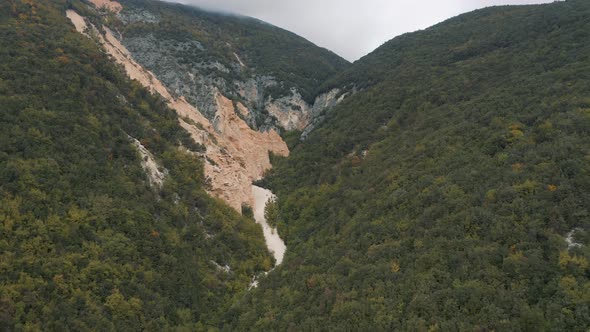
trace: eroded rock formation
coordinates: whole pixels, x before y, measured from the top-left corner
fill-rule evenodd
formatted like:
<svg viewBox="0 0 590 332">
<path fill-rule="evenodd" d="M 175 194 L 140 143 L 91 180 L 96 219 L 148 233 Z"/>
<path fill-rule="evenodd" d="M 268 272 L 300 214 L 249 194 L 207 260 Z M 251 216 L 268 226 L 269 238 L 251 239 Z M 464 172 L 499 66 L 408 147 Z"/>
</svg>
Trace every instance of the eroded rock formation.
<svg viewBox="0 0 590 332">
<path fill-rule="evenodd" d="M 205 174 L 211 184 L 210 193 L 224 200 L 237 211 L 241 211 L 242 205 L 246 204 L 252 206 L 254 202 L 251 188 L 252 182 L 262 177 L 265 171 L 271 167 L 269 156 L 269 152 L 284 156 L 289 154 L 288 148 L 276 131 L 272 129 L 264 132 L 254 130 L 241 118 L 236 114 L 250 114 L 245 105 L 235 104 L 217 90 L 213 93 L 215 113 L 213 123 L 183 97 L 174 97 L 156 76 L 136 62 L 128 51 L 107 27 L 103 27 L 104 34 L 74 11 L 68 10 L 67 15 L 80 33 L 88 36 L 95 35 L 100 43 L 116 62 L 123 66 L 129 77 L 136 80 L 154 93 L 159 93 L 178 114 L 182 127 L 188 131 L 196 142 L 206 146 L 206 152 L 202 155 L 205 161 Z"/>
<path fill-rule="evenodd" d="M 116 1 L 108 0 L 89 0 L 90 2 L 100 9 L 104 9 L 109 10 L 113 12 L 118 13 L 123 9 L 122 5 Z"/>
</svg>

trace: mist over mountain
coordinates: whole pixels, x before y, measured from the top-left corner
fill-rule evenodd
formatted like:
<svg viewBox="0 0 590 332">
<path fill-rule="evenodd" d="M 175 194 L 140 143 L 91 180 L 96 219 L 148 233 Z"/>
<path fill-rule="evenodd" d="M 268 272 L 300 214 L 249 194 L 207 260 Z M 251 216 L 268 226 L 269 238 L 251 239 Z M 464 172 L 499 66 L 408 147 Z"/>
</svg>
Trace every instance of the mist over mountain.
<svg viewBox="0 0 590 332">
<path fill-rule="evenodd" d="M 299 34 L 320 46 L 330 49 L 350 61 L 354 61 L 369 53 L 388 40 L 401 34 L 423 29 L 457 15 L 465 12 L 490 6 L 507 5 L 537 4 L 552 2 L 551 0 L 454 0 L 438 1 L 430 0 L 408 1 L 394 1 L 378 0 L 360 1 L 348 0 L 342 1 L 332 0 L 316 1 L 306 0 L 294 2 L 286 1 L 257 0 L 253 1 L 229 0 L 176 0 L 172 1 L 228 13 L 237 13 L 258 18 Z"/>
</svg>

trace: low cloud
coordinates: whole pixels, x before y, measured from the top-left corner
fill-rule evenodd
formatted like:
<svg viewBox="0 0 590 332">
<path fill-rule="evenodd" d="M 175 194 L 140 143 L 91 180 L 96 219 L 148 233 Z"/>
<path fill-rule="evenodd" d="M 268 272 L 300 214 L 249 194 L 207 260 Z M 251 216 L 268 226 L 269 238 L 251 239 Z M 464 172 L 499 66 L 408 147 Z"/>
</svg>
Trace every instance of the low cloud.
<svg viewBox="0 0 590 332">
<path fill-rule="evenodd" d="M 518 4 L 535 4 L 552 2 L 552 0 L 404 0 L 302 0 L 295 1 L 279 0 L 167 0 L 196 6 L 207 9 L 251 16 L 299 34 L 318 45 L 329 49 L 349 60 L 353 61 L 370 52 L 383 43 L 400 34 L 426 28 L 456 15 L 476 9 L 495 5 Z"/>
</svg>

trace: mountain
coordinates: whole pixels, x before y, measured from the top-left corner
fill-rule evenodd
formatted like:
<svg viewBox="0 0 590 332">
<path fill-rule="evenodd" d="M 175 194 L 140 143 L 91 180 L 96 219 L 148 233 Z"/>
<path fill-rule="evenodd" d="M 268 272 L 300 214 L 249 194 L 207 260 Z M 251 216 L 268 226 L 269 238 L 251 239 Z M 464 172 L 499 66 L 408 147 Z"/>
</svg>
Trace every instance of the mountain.
<svg viewBox="0 0 590 332">
<path fill-rule="evenodd" d="M 283 264 L 225 315 L 230 327 L 267 330 L 536 331 L 585 331 L 590 325 L 589 241 L 590 171 L 590 103 L 590 3 L 573 0 L 544 5 L 489 8 L 462 15 L 425 30 L 395 38 L 325 83 L 324 89 L 358 90 L 356 94 L 329 111 L 321 125 L 291 151 L 290 158 L 278 158 L 265 183 L 279 196 L 276 221 L 289 249 Z"/>
<path fill-rule="evenodd" d="M 181 117 L 182 126 L 192 134 L 193 140 L 204 146 L 205 174 L 210 193 L 226 202 L 236 210 L 248 209 L 254 205 L 251 183 L 260 179 L 271 166 L 268 152 L 283 156 L 288 155 L 288 146 L 278 134 L 288 131 L 302 131 L 311 126 L 323 111 L 342 101 L 347 96 L 335 88 L 318 95 L 317 90 L 326 79 L 349 64 L 345 60 L 291 33 L 251 18 L 213 13 L 194 8 L 154 1 L 107 1 L 91 0 L 97 9 L 79 6 L 67 13 L 79 32 L 97 40 L 131 78 L 139 81 L 154 93 L 160 94 Z"/>
<path fill-rule="evenodd" d="M 281 127 L 288 130 L 305 128 L 310 119 L 307 113 L 311 111 L 318 96 L 317 91 L 320 85 L 349 65 L 347 61 L 327 50 L 318 47 L 297 35 L 252 18 L 210 12 L 194 8 L 157 1 L 127 0 L 121 2 L 123 8 L 113 26 L 120 34 L 121 40 L 137 61 L 153 73 L 178 96 L 184 96 L 212 121 L 215 116 L 215 104 L 211 97 L 213 88 L 219 89 L 224 95 L 237 102 L 241 102 L 254 112 L 245 118 L 253 128 Z"/>
<path fill-rule="evenodd" d="M 492 7 L 459 16 L 428 29 L 395 38 L 353 64 L 289 32 L 254 19 L 150 0 L 8 0 L 0 2 L 0 330 L 99 331 L 333 330 L 388 331 L 586 331 L 590 323 L 590 212 L 590 3 L 572 0 L 545 5 Z"/>
<path fill-rule="evenodd" d="M 115 36 L 118 27 L 131 35 L 130 44 L 142 46 L 140 29 L 166 30 L 135 22 L 140 2 L 119 3 L 107 1 L 86 2 L 75 0 L 8 0 L 0 3 L 0 331 L 42 330 L 199 330 L 218 325 L 223 312 L 251 286 L 253 277 L 272 268 L 273 258 L 265 247 L 262 232 L 246 206 L 243 217 L 241 205 L 230 207 L 227 202 L 210 197 L 215 185 L 205 171 L 227 165 L 233 167 L 219 171 L 243 177 L 250 192 L 253 179 L 269 167 L 268 150 L 285 154 L 289 151 L 273 125 L 259 132 L 238 116 L 239 97 L 226 98 L 222 81 L 238 74 L 248 80 L 264 74 L 271 86 L 301 89 L 303 95 L 320 85 L 316 82 L 347 63 L 336 56 L 286 32 L 251 19 L 208 14 L 186 7 L 146 2 L 142 16 L 150 9 L 177 39 L 157 39 L 162 43 L 174 43 L 203 50 L 197 66 L 217 85 L 215 127 L 181 96 L 140 65 Z M 306 56 L 303 62 L 294 57 L 292 69 L 305 74 L 282 81 L 274 63 L 263 67 L 265 56 L 248 52 L 264 44 L 269 52 L 290 54 L 294 49 Z M 274 42 L 282 40 L 276 47 L 244 38 L 244 44 L 234 50 L 215 44 L 238 31 L 263 34 Z M 239 51 L 248 69 L 235 69 L 226 54 Z M 236 136 L 257 144 L 238 155 L 240 145 L 229 145 Z M 212 36 L 190 41 L 175 29 Z M 188 24 L 200 14 L 208 28 Z M 298 67 L 311 64 L 319 69 L 311 75 Z M 225 20 L 228 28 L 220 32 L 214 28 Z M 183 25 L 172 26 L 173 17 Z M 243 104 L 239 111 L 250 112 Z"/>
</svg>

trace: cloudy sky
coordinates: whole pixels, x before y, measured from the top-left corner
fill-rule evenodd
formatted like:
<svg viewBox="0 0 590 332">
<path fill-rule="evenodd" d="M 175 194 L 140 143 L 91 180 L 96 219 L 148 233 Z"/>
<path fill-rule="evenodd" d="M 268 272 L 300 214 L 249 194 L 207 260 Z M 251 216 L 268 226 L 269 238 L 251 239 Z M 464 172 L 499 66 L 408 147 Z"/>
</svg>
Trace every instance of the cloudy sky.
<svg viewBox="0 0 590 332">
<path fill-rule="evenodd" d="M 320 46 L 330 49 L 348 60 L 353 61 L 370 52 L 387 40 L 404 33 L 426 28 L 456 15 L 476 9 L 493 5 L 546 3 L 554 0 L 357 0 L 168 0 L 226 12 L 241 14 L 254 17 L 299 34 Z"/>
</svg>

